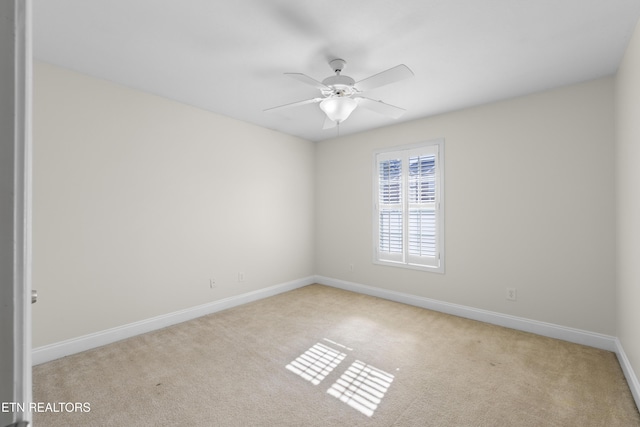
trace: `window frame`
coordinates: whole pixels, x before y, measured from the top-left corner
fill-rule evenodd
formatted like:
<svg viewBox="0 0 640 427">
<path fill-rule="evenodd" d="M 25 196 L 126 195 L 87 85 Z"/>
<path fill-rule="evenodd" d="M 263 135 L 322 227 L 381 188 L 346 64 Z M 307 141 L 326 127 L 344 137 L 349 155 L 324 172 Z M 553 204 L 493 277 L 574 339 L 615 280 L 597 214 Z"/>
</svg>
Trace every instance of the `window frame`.
<svg viewBox="0 0 640 427">
<path fill-rule="evenodd" d="M 439 138 L 406 145 L 390 147 L 374 151 L 372 172 L 373 184 L 372 198 L 373 234 L 373 263 L 378 265 L 391 266 L 439 273 L 444 274 L 445 270 L 444 231 L 444 138 Z M 412 204 L 408 198 L 409 192 L 409 156 L 435 154 L 435 200 L 434 204 L 435 220 L 435 241 L 436 257 L 423 257 L 424 263 L 414 255 L 409 254 L 409 213 Z M 401 184 L 401 203 L 395 205 L 402 210 L 402 254 L 391 254 L 387 252 L 387 256 L 381 258 L 379 251 L 381 237 L 380 230 L 380 177 L 379 162 L 393 159 L 402 159 Z"/>
</svg>

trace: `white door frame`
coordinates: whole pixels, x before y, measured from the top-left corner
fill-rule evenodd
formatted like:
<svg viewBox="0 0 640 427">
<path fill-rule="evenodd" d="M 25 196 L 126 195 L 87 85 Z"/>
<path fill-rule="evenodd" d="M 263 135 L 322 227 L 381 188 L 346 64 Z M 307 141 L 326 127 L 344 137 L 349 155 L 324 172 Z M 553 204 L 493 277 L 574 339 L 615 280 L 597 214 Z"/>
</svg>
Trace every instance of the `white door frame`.
<svg viewBox="0 0 640 427">
<path fill-rule="evenodd" d="M 32 402 L 31 353 L 31 126 L 32 75 L 31 0 L 0 0 L 0 92 L 0 406 L 0 426 L 25 426 L 33 422 L 28 406 Z"/>
</svg>

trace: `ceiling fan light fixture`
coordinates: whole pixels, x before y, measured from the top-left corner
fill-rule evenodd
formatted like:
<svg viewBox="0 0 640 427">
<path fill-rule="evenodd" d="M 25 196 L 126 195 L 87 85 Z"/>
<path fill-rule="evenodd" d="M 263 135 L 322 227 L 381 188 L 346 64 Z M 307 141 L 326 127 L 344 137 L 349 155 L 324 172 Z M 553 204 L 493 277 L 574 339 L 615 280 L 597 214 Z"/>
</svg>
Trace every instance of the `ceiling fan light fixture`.
<svg viewBox="0 0 640 427">
<path fill-rule="evenodd" d="M 355 99 L 348 97 L 334 97 L 325 99 L 320 103 L 320 107 L 327 116 L 330 119 L 337 123 L 340 123 L 347 119 L 353 111 L 358 105 Z"/>
</svg>

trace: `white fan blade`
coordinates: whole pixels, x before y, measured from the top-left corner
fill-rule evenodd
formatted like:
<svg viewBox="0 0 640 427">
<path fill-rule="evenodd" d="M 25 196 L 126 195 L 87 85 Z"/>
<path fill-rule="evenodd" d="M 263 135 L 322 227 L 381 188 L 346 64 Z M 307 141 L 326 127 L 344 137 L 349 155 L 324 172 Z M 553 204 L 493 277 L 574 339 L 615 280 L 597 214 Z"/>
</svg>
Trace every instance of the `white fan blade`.
<svg viewBox="0 0 640 427">
<path fill-rule="evenodd" d="M 286 75 L 297 80 L 315 87 L 321 90 L 330 90 L 332 89 L 322 83 L 306 75 L 301 73 L 283 73 Z"/>
<path fill-rule="evenodd" d="M 405 65 L 402 64 L 369 77 L 360 81 L 355 83 L 355 87 L 360 91 L 366 91 L 405 79 L 414 75 L 412 71 Z"/>
<path fill-rule="evenodd" d="M 325 122 L 324 120 L 323 130 L 328 129 L 334 128 L 337 125 L 335 121 L 331 120 L 328 116 L 325 116 Z"/>
<path fill-rule="evenodd" d="M 313 103 L 317 103 L 323 100 L 325 98 L 312 98 L 314 99 L 310 99 L 282 105 L 274 107 L 273 107 L 263 110 L 264 112 L 290 108 L 304 105 Z"/>
<path fill-rule="evenodd" d="M 405 109 L 382 102 L 383 101 L 378 101 L 364 97 L 354 97 L 360 106 L 392 118 L 397 119 L 406 111 Z"/>
</svg>

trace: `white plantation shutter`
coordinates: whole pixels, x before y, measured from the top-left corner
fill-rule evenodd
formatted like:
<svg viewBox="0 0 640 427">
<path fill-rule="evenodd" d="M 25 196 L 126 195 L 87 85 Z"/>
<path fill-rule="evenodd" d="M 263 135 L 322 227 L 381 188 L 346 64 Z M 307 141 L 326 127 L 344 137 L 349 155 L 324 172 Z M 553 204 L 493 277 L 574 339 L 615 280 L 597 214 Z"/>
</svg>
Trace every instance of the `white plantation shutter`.
<svg viewBox="0 0 640 427">
<path fill-rule="evenodd" d="M 416 257 L 434 257 L 437 255 L 436 240 L 436 217 L 434 209 L 415 209 L 409 211 L 409 256 Z"/>
<path fill-rule="evenodd" d="M 375 157 L 375 196 L 376 201 L 375 226 L 375 261 L 377 262 L 442 271 L 442 244 L 441 161 L 442 141 L 416 146 L 391 152 L 378 152 Z"/>
<path fill-rule="evenodd" d="M 378 164 L 378 174 L 379 196 L 378 200 L 379 208 L 379 229 L 378 227 L 380 255 L 384 260 L 402 261 L 404 249 L 404 243 L 403 230 L 404 218 L 402 206 L 403 204 L 403 185 L 402 172 L 403 174 L 402 161 L 400 158 L 382 158 Z"/>
<path fill-rule="evenodd" d="M 382 209 L 380 212 L 380 226 L 379 230 L 380 234 L 380 248 L 382 252 L 393 254 L 401 254 L 403 251 L 403 230 L 402 211 L 400 210 L 394 210 Z"/>
<path fill-rule="evenodd" d="M 408 209 L 409 213 L 408 224 L 408 261 L 421 264 L 430 260 L 422 258 L 433 258 L 437 257 L 436 238 L 436 193 L 435 189 L 436 183 L 435 175 L 436 169 L 436 153 L 410 156 L 408 160 L 409 165 L 408 178 L 409 192 Z"/>
</svg>

